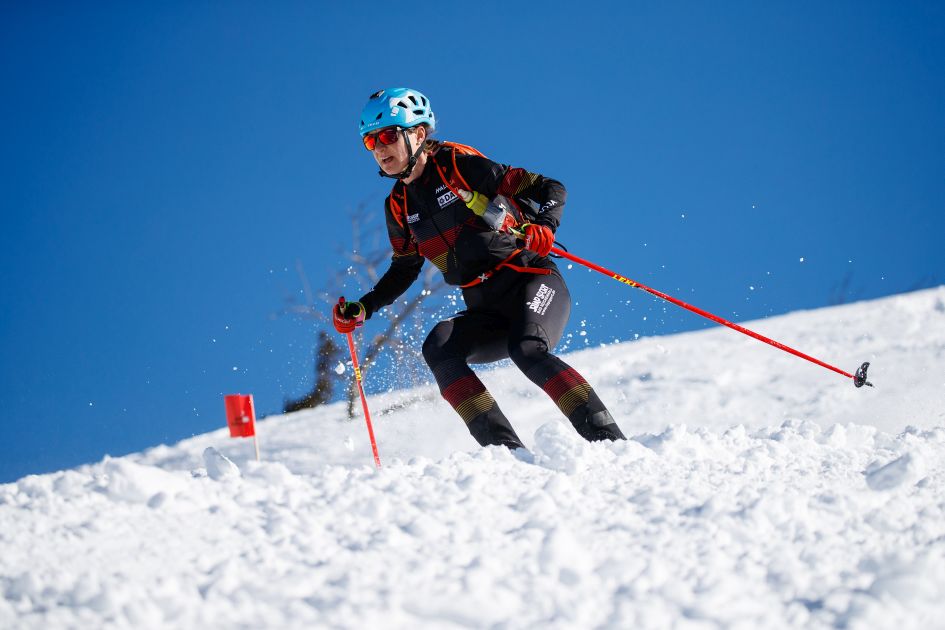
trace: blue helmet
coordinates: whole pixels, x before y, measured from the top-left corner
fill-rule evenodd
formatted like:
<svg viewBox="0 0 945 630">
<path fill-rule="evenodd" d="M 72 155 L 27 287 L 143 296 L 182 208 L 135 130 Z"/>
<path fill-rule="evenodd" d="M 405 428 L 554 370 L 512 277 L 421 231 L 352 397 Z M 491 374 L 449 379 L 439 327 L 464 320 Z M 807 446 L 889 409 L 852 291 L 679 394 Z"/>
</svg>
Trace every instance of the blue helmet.
<svg viewBox="0 0 945 630">
<path fill-rule="evenodd" d="M 425 123 L 430 126 L 431 130 L 435 129 L 435 117 L 428 99 L 421 93 L 415 90 L 397 87 L 384 89 L 372 94 L 362 111 L 360 122 L 360 134 L 363 136 L 378 129 L 391 126 L 398 126 L 404 128 L 409 128 Z"/>
</svg>

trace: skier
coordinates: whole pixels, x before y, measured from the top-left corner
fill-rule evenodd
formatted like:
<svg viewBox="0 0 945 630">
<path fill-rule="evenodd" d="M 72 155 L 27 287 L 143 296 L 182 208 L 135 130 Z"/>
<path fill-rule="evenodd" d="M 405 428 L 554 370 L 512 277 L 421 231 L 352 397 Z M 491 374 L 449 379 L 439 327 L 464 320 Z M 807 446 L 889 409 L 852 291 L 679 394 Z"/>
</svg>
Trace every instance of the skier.
<svg viewBox="0 0 945 630">
<path fill-rule="evenodd" d="M 469 363 L 490 363 L 509 357 L 525 375 L 548 394 L 583 438 L 591 441 L 626 439 L 593 389 L 577 371 L 549 352 L 561 338 L 570 312 L 570 295 L 558 268 L 548 256 L 561 218 L 567 192 L 561 182 L 523 169 L 495 163 L 470 147 L 431 139 L 436 121 L 428 99 L 420 92 L 406 88 L 390 88 L 374 93 L 363 108 L 359 129 L 364 143 L 380 167 L 379 174 L 396 180 L 385 202 L 386 223 L 393 252 L 391 265 L 372 290 L 356 301 L 334 306 L 332 319 L 338 332 L 348 333 L 405 292 L 418 276 L 426 258 L 438 267 L 448 284 L 461 287 L 467 309 L 435 325 L 423 344 L 422 352 L 446 401 L 456 410 L 480 445 L 504 445 L 513 450 L 524 446 L 491 394 L 470 368 Z M 507 231 L 517 225 L 517 236 Z"/>
</svg>

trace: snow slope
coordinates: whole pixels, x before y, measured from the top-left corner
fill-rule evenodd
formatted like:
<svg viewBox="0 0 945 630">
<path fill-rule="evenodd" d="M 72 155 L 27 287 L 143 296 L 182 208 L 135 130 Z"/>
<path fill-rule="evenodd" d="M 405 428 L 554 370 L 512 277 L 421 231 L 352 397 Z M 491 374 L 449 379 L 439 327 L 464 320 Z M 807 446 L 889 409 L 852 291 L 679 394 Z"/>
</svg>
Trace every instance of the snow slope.
<svg viewBox="0 0 945 630">
<path fill-rule="evenodd" d="M 482 374 L 534 456 L 518 459 L 502 448 L 479 449 L 432 386 L 371 398 L 383 470 L 374 471 L 363 422 L 345 423 L 340 405 L 263 420 L 259 427 L 264 462 L 255 463 L 250 441 L 229 439 L 224 429 L 179 443 L 75 469 L 0 485 L 0 628 L 130 627 L 628 628 L 945 627 L 945 374 L 945 286 L 929 291 L 751 322 L 747 326 L 848 370 L 869 359 L 876 389 L 856 389 L 841 377 L 728 330 L 718 329 L 616 345 L 567 355 L 599 390 L 632 441 L 590 445 L 579 439 L 542 394 L 511 367 Z"/>
</svg>

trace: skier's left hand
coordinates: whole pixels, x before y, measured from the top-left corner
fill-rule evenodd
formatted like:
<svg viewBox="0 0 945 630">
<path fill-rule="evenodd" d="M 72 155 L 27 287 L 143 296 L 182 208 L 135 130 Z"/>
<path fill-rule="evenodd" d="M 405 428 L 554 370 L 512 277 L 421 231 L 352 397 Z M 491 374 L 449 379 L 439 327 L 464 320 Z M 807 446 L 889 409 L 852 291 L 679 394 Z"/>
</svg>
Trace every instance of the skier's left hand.
<svg viewBox="0 0 945 630">
<path fill-rule="evenodd" d="M 537 224 L 528 223 L 521 226 L 521 230 L 524 235 L 524 247 L 528 250 L 532 251 L 542 256 L 547 256 L 552 248 L 554 243 L 554 234 L 548 226 Z"/>
<path fill-rule="evenodd" d="M 344 302 L 343 299 L 333 308 L 333 323 L 337 331 L 343 334 L 352 332 L 358 327 L 363 325 L 366 315 L 366 310 L 361 302 Z"/>
</svg>

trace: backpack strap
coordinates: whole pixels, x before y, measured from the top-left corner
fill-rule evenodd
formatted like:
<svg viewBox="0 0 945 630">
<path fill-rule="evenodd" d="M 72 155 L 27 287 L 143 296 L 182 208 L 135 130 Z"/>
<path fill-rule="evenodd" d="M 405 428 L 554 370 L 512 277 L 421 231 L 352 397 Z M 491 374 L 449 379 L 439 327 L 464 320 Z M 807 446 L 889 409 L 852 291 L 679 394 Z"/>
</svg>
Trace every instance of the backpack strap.
<svg viewBox="0 0 945 630">
<path fill-rule="evenodd" d="M 457 153 L 464 155 L 474 155 L 485 158 L 485 155 L 473 147 L 464 144 L 447 141 L 441 141 L 437 149 L 430 156 L 434 166 L 442 180 L 454 195 L 460 197 L 458 190 L 446 175 L 445 171 L 436 160 L 436 154 L 443 148 L 449 148 L 454 173 L 461 183 L 465 190 L 471 190 L 468 183 L 462 175 L 456 162 Z M 403 200 L 403 204 L 397 201 L 396 196 L 398 184 L 403 186 L 403 182 L 399 181 L 394 183 L 389 197 L 392 214 L 399 225 L 404 228 L 404 218 L 407 213 L 407 196 L 405 190 L 401 191 L 401 196 Z"/>
<path fill-rule="evenodd" d="M 458 167 L 456 160 L 456 154 L 470 155 L 474 155 L 485 158 L 486 156 L 476 149 L 470 146 L 453 142 L 445 141 L 440 143 L 440 148 L 446 148 L 450 149 L 450 154 L 453 170 L 453 175 L 457 178 L 462 185 L 464 190 L 470 191 L 471 187 L 462 175 Z M 444 169 L 437 160 L 436 156 L 440 149 L 431 154 L 431 159 L 442 181 L 451 191 L 456 196 L 461 198 L 452 178 L 448 178 Z"/>
<path fill-rule="evenodd" d="M 453 142 L 443 141 L 437 150 L 430 154 L 430 159 L 442 181 L 455 196 L 461 199 L 458 189 L 447 175 L 445 170 L 437 160 L 436 156 L 442 148 L 449 148 L 453 171 L 453 175 L 458 179 L 466 191 L 472 189 L 461 173 L 456 162 L 456 154 L 473 155 L 486 158 L 486 156 L 471 146 Z M 551 273 L 551 269 L 530 267 L 515 264 L 510 262 L 523 252 L 523 248 L 517 248 L 508 256 L 492 269 L 483 273 L 470 282 L 459 286 L 464 289 L 478 285 L 492 277 L 495 273 L 504 268 L 508 268 L 518 273 L 530 273 L 538 275 L 547 275 Z M 404 186 L 403 182 L 396 182 L 388 198 L 393 216 L 401 227 L 405 227 L 404 219 L 407 213 L 407 197 L 405 188 L 401 193 L 403 204 L 397 201 L 396 196 L 398 184 Z M 515 216 L 510 212 L 506 216 L 503 228 L 515 227 L 520 224 L 520 218 Z M 515 210 L 522 216 L 522 210 L 514 199 L 508 198 Z"/>
<path fill-rule="evenodd" d="M 456 162 L 457 153 L 464 155 L 475 155 L 488 159 L 484 154 L 470 146 L 452 142 L 442 142 L 441 147 L 451 148 L 451 157 L 453 168 L 453 173 L 460 181 L 465 191 L 471 191 L 472 189 L 461 173 Z M 511 196 L 505 197 L 510 203 L 514 212 L 507 213 L 501 231 L 517 227 L 523 223 L 526 216 L 518 202 Z M 436 159 L 437 152 L 431 154 L 431 159 L 441 179 L 454 195 L 461 198 L 451 179 L 447 177 L 445 170 Z"/>
<path fill-rule="evenodd" d="M 407 213 L 407 198 L 406 191 L 402 191 L 401 197 L 403 201 L 403 204 L 397 201 L 396 196 L 398 184 L 402 184 L 402 182 L 397 181 L 394 185 L 388 198 L 391 212 L 395 220 L 402 229 L 405 228 L 404 218 Z"/>
<path fill-rule="evenodd" d="M 548 275 L 552 273 L 551 269 L 530 267 L 513 264 L 510 261 L 522 252 L 523 248 L 518 248 L 512 252 L 509 256 L 492 269 L 483 273 L 470 282 L 459 286 L 464 289 L 476 286 L 484 282 L 490 278 L 497 272 L 503 268 L 508 268 L 519 273 L 530 273 L 538 275 Z"/>
<path fill-rule="evenodd" d="M 470 155 L 474 155 L 485 158 L 487 157 L 475 148 L 468 145 L 450 141 L 444 141 L 440 144 L 454 149 L 454 152 L 458 152 L 462 154 Z"/>
</svg>

